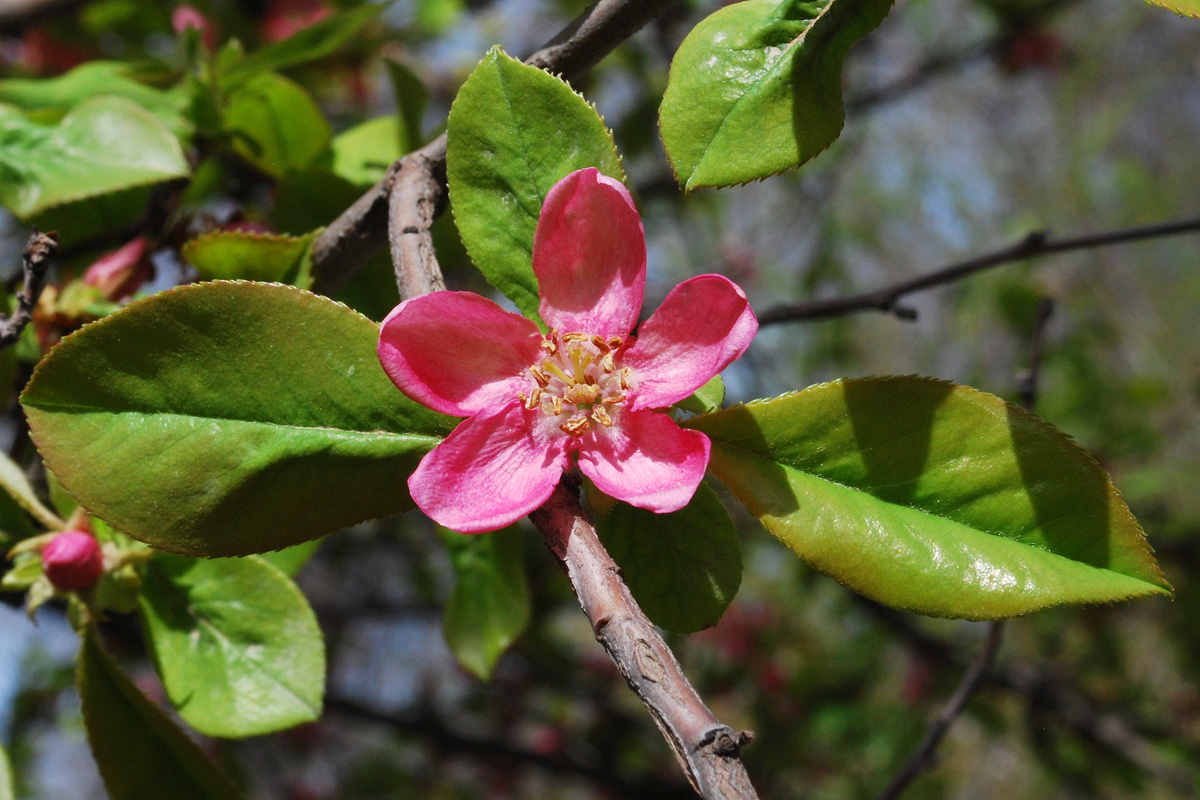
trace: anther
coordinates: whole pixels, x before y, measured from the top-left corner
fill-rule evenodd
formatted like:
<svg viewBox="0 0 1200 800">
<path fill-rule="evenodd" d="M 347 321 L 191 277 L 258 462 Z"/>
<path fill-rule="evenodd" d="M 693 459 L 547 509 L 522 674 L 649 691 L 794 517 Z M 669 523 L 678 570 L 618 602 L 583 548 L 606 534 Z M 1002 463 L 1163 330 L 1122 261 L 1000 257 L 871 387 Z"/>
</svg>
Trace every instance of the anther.
<svg viewBox="0 0 1200 800">
<path fill-rule="evenodd" d="M 615 405 L 623 402 L 628 398 L 623 394 L 607 397 L 602 400 L 602 403 L 606 405 Z"/>
<path fill-rule="evenodd" d="M 615 370 L 615 366 L 612 352 L 608 352 L 603 355 L 600 360 L 599 363 L 605 373 L 610 373 Z"/>
<path fill-rule="evenodd" d="M 542 369 L 535 365 L 530 367 L 528 370 L 538 384 L 540 388 L 546 388 L 550 382 L 550 378 Z"/>
<path fill-rule="evenodd" d="M 632 369 L 629 367 L 623 367 L 620 372 L 620 385 L 622 389 L 627 390 L 631 388 L 630 381 L 632 374 Z"/>
<path fill-rule="evenodd" d="M 597 334 L 590 337 L 590 342 L 603 353 L 608 353 L 612 349 L 605 340 L 604 338 Z"/>
<path fill-rule="evenodd" d="M 560 430 L 572 436 L 577 437 L 584 435 L 590 426 L 587 417 L 580 416 L 573 418 L 564 424 L 560 425 Z"/>
<path fill-rule="evenodd" d="M 608 339 L 607 343 L 610 349 L 615 350 L 621 347 L 623 343 L 623 337 L 617 336 L 613 336 Z"/>
<path fill-rule="evenodd" d="M 607 428 L 612 426 L 612 419 L 602 405 L 594 408 L 591 415 L 592 419 L 601 425 Z"/>
<path fill-rule="evenodd" d="M 563 410 L 563 398 L 557 395 L 551 395 L 550 400 L 554 415 L 561 415 Z"/>
</svg>

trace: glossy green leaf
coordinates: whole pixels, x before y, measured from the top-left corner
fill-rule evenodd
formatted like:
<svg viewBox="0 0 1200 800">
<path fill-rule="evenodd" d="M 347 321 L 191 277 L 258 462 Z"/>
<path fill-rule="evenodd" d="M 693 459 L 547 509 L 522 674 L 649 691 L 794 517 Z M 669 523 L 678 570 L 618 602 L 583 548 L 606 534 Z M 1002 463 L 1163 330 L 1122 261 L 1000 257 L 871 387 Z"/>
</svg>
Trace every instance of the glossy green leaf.
<svg viewBox="0 0 1200 800">
<path fill-rule="evenodd" d="M 365 26 L 381 12 L 385 4 L 368 4 L 353 10 L 337 13 L 301 30 L 284 40 L 261 48 L 227 68 L 222 76 L 222 87 L 228 90 L 264 72 L 275 71 L 323 58 L 335 52 L 356 37 Z"/>
<path fill-rule="evenodd" d="M 422 456 L 452 428 L 454 421 L 407 400 L 384 374 L 376 356 L 377 325 L 343 305 L 290 287 L 270 284 L 215 282 L 177 288 L 134 303 L 66 338 L 41 362 L 22 398 L 36 445 L 64 487 L 93 513 L 123 531 L 160 549 L 206 556 L 242 555 L 295 545 L 369 518 L 382 517 L 411 508 L 405 481 Z"/>
<path fill-rule="evenodd" d="M 20 507 L 37 519 L 48 530 L 61 530 L 66 523 L 41 502 L 22 470 L 4 453 L 0 450 L 0 488 L 20 505 Z"/>
<path fill-rule="evenodd" d="M 688 397 L 675 405 L 682 410 L 697 414 L 711 413 L 721 408 L 725 397 L 725 385 L 720 375 L 716 375 Z"/>
<path fill-rule="evenodd" d="M 687 36 L 674 57 L 659 116 L 663 141 L 679 183 L 686 188 L 733 185 L 763 178 L 801 164 L 827 148 L 839 136 L 844 120 L 841 80 L 842 62 L 851 46 L 880 24 L 893 0 L 748 0 L 725 7 L 705 19 Z"/>
<path fill-rule="evenodd" d="M 619 502 L 607 516 L 597 519 L 597 530 L 605 547 L 621 569 L 628 587 L 643 610 L 654 623 L 668 630 L 685 635 L 716 625 L 740 586 L 742 571 L 741 550 L 736 528 L 720 500 L 712 489 L 702 483 L 691 502 L 681 510 L 665 514 L 657 514 Z"/>
<path fill-rule="evenodd" d="M 87 628 L 78 662 L 78 685 L 89 743 L 111 800 L 145 800 L 163 797 L 166 786 L 171 800 L 235 800 L 241 796 L 215 768 L 189 738 L 127 678 L 104 650 L 94 629 Z"/>
<path fill-rule="evenodd" d="M 287 576 L 261 558 L 202 560 L 164 554 L 148 562 L 144 568 L 140 609 L 151 652 L 170 699 L 188 725 L 209 736 L 242 737 L 261 735 L 320 718 L 325 679 L 324 642 L 313 611 L 297 587 Z"/>
<path fill-rule="evenodd" d="M 182 249 L 183 258 L 195 267 L 203 279 L 242 279 L 273 282 L 286 282 L 306 289 L 311 282 L 311 244 L 318 232 L 313 232 L 303 236 L 290 236 L 218 231 L 189 241 Z"/>
<path fill-rule="evenodd" d="M 39 125 L 14 108 L 0 105 L 0 202 L 22 219 L 64 203 L 187 175 L 189 171 L 178 141 L 159 120 L 129 100 L 116 97 L 99 97 L 80 104 L 54 126 Z"/>
<path fill-rule="evenodd" d="M 230 95 L 223 119 L 224 132 L 230 137 L 233 150 L 267 175 L 278 178 L 306 167 L 324 150 L 332 135 L 331 128 L 311 95 L 297 84 L 277 74 L 263 73 L 252 78 Z"/>
<path fill-rule="evenodd" d="M 130 63 L 111 61 L 91 61 L 76 67 L 66 74 L 48 78 L 12 78 L 0 81 L 0 102 L 17 107 L 35 117 L 44 116 L 43 122 L 55 122 L 64 114 L 76 106 L 99 95 L 117 96 L 131 101 L 156 117 L 177 136 L 189 136 L 194 126 L 185 115 L 187 99 L 184 93 L 179 91 L 164 91 L 144 84 L 134 78 L 135 69 Z"/>
<path fill-rule="evenodd" d="M 931 379 L 902 377 L 839 381 L 697 418 L 685 424 L 707 433 L 714 443 L 710 468 L 766 527 L 811 564 L 858 592 L 889 606 L 931 615 L 980 619 L 1002 618 L 1063 604 L 1106 603 L 1170 591 L 1137 524 L 1109 479 L 1092 458 L 1055 427 L 989 394 Z"/>
<path fill-rule="evenodd" d="M 467 535 L 443 530 L 442 535 L 458 580 L 444 610 L 443 627 L 445 638 L 455 656 L 466 669 L 481 679 L 488 679 L 499 658 L 528 625 L 531 612 L 531 600 L 522 559 L 523 537 L 519 530 L 512 528 L 484 535 Z"/>
<path fill-rule="evenodd" d="M 475 69 L 460 90 L 449 114 L 447 167 L 451 206 L 467 252 L 488 281 L 510 298 L 527 317 L 538 319 L 537 283 L 531 267 L 532 241 L 544 199 L 555 183 L 574 170 L 596 166 L 603 174 L 625 180 L 612 137 L 593 108 L 560 79 L 509 57 L 494 47 Z"/>
<path fill-rule="evenodd" d="M 393 115 L 371 119 L 336 136 L 331 143 L 332 158 L 331 171 L 336 175 L 360 187 L 370 186 L 382 179 L 389 166 L 405 152 L 402 148 L 402 137 L 406 136 L 399 119 Z"/>
</svg>

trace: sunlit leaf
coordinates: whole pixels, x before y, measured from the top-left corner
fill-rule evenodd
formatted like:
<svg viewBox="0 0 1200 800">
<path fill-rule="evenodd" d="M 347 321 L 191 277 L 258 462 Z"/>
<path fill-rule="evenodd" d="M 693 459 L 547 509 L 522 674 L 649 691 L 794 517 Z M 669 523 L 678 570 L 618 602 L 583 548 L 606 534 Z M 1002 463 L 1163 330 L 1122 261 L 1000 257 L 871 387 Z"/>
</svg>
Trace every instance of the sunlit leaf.
<svg viewBox="0 0 1200 800">
<path fill-rule="evenodd" d="M 933 615 L 981 619 L 1008 617 L 1062 604 L 1114 602 L 1169 591 L 1138 525 L 1108 478 L 1091 457 L 1053 426 L 997 398 L 967 387 L 916 377 L 843 380 L 684 422 L 710 436 L 713 446 L 710 468 L 766 527 L 811 564 L 859 592 L 889 606 Z"/>
<path fill-rule="evenodd" d="M 223 117 L 224 132 L 230 137 L 234 151 L 268 175 L 278 178 L 306 167 L 324 150 L 332 135 L 331 128 L 311 95 L 296 83 L 274 73 L 263 73 L 252 78 L 230 95 Z"/>
<path fill-rule="evenodd" d="M 63 486 L 90 511 L 126 533 L 162 549 L 196 555 L 241 555 L 278 549 L 313 539 L 368 518 L 387 516 L 411 507 L 405 480 L 422 456 L 452 428 L 454 421 L 407 400 L 383 373 L 375 352 L 379 326 L 341 304 L 286 286 L 254 283 L 215 282 L 182 287 L 138 301 L 64 339 L 40 364 L 22 399 L 38 449 Z"/>
<path fill-rule="evenodd" d="M 455 220 L 469 255 L 490 283 L 506 294 L 527 317 L 538 319 L 539 300 L 531 260 L 534 233 L 544 199 L 556 182 L 575 170 L 594 166 L 604 174 L 625 180 L 612 137 L 593 108 L 560 79 L 513 59 L 493 47 L 461 88 L 449 116 L 447 165 L 450 197 Z"/>
<path fill-rule="evenodd" d="M 824 150 L 839 136 L 844 120 L 841 80 L 842 62 L 851 46 L 880 24 L 894 0 L 746 0 L 721 9 L 698 24 L 682 43 L 673 60 L 667 89 L 662 100 L 660 123 L 663 141 L 677 178 L 685 188 L 732 185 L 763 178 L 801 164 Z"/>
<path fill-rule="evenodd" d="M 272 282 L 285 282 L 305 288 L 311 281 L 311 244 L 316 235 L 316 231 L 304 236 L 294 236 L 218 231 L 189 241 L 182 249 L 183 258 L 195 267 L 203 279 L 242 279 Z"/>
<path fill-rule="evenodd" d="M 166 691 L 184 720 L 197 730 L 210 736 L 247 737 L 276 731 L 320 718 L 325 679 L 324 641 L 312 609 L 291 579 L 259 557 L 205 560 L 163 554 L 145 565 L 140 606 L 150 648 Z"/>
<path fill-rule="evenodd" d="M 0 202 L 22 219 L 68 202 L 184 176 L 189 171 L 178 141 L 159 120 L 129 100 L 116 97 L 98 97 L 78 105 L 55 126 L 38 125 L 13 107 L 0 105 Z"/>
</svg>

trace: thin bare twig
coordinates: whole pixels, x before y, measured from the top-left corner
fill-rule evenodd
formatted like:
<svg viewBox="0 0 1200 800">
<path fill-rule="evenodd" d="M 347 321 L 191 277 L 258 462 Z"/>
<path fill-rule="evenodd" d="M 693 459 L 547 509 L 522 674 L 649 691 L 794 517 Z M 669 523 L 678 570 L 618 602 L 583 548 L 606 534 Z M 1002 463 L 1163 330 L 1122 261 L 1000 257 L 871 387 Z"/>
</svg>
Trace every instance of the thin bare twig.
<svg viewBox="0 0 1200 800">
<path fill-rule="evenodd" d="M 22 259 L 23 285 L 17 297 L 17 306 L 11 316 L 0 320 L 0 349 L 10 346 L 19 339 L 23 330 L 32 320 L 33 314 L 44 287 L 46 274 L 58 247 L 58 232 L 39 233 L 35 230 L 31 235 L 24 250 Z"/>
<path fill-rule="evenodd" d="M 921 742 L 891 783 L 880 794 L 877 800 L 894 800 L 899 797 L 912 781 L 923 772 L 936 765 L 935 751 L 952 724 L 965 708 L 970 700 L 980 688 L 992 667 L 1002 639 L 1004 620 L 989 622 L 987 638 L 979 656 L 966 672 L 952 697 L 931 722 Z"/>
<path fill-rule="evenodd" d="M 877 290 L 844 297 L 778 306 L 759 314 L 760 326 L 807 320 L 825 319 L 863 311 L 881 311 L 891 313 L 902 319 L 916 319 L 916 310 L 898 303 L 902 298 L 912 293 L 937 286 L 948 284 L 994 267 L 1029 258 L 1200 231 L 1200 216 L 1177 221 L 1133 227 L 1086 235 L 1055 239 L 1045 232 L 1032 232 L 1016 243 L 989 253 L 930 272 Z"/>
<path fill-rule="evenodd" d="M 1035 410 L 1039 389 L 1039 381 L 1047 326 L 1055 307 L 1053 299 L 1044 296 L 1038 302 L 1031 344 L 1029 365 L 1018 373 L 1017 379 L 1023 408 L 1031 413 Z"/>
<path fill-rule="evenodd" d="M 391 168 L 386 176 L 325 229 L 313 244 L 313 268 L 318 291 L 328 293 L 337 289 L 388 242 L 389 227 L 394 227 L 400 232 L 392 236 L 408 236 L 417 240 L 400 248 L 405 259 L 395 263 L 398 274 L 413 272 L 418 278 L 401 282 L 419 283 L 436 261 L 431 259 L 433 249 L 424 247 L 429 226 L 445 206 L 445 165 L 446 139 L 444 134 L 422 148 L 405 156 Z M 543 47 L 528 58 L 526 63 L 560 74 L 569 81 L 579 77 L 630 36 L 679 0 L 598 0 Z M 434 209 L 427 221 L 389 226 L 389 197 L 393 190 L 420 197 L 422 205 Z M 414 186 L 397 186 L 402 181 Z"/>
<path fill-rule="evenodd" d="M 615 662 L 632 689 L 644 702 L 695 790 L 705 799 L 742 800 L 758 797 L 739 758 L 740 749 L 752 740 L 750 732 L 737 732 L 718 721 L 691 686 L 673 654 L 651 622 L 643 614 L 621 578 L 620 571 L 598 539 L 596 531 L 580 506 L 577 489 L 564 479 L 548 502 L 529 517 L 543 534 L 546 543 L 565 568 L 596 637 Z"/>
</svg>

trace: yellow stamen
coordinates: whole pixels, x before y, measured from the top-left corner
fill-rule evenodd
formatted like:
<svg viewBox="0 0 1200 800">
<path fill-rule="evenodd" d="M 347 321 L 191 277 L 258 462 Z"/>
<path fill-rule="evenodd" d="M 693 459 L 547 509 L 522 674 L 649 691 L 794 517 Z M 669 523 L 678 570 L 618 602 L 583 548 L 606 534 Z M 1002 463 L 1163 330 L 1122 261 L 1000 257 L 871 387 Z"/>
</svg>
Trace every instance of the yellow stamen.
<svg viewBox="0 0 1200 800">
<path fill-rule="evenodd" d="M 597 387 L 584 384 L 576 384 L 568 387 L 564 395 L 564 399 L 566 403 L 581 404 L 590 404 L 595 402 L 600 396 L 600 391 Z"/>
</svg>

